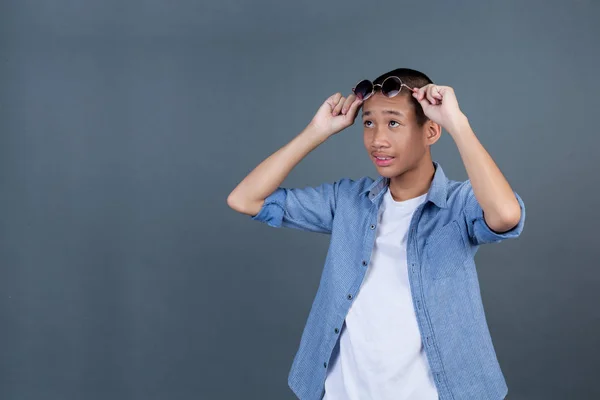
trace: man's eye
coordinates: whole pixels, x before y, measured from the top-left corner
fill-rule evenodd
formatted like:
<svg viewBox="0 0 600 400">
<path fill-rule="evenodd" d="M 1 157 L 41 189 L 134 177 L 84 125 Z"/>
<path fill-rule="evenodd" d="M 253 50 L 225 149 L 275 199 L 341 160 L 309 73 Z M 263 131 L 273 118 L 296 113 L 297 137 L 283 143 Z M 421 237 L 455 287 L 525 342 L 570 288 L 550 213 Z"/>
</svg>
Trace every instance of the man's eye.
<svg viewBox="0 0 600 400">
<path fill-rule="evenodd" d="M 393 124 L 397 124 L 394 126 L 391 127 L 396 127 L 400 125 L 397 121 L 390 121 L 390 125 Z"/>
<path fill-rule="evenodd" d="M 368 124 L 373 124 L 371 123 L 373 122 L 368 120 L 364 122 L 364 126 L 366 127 L 370 127 L 370 125 Z"/>
</svg>

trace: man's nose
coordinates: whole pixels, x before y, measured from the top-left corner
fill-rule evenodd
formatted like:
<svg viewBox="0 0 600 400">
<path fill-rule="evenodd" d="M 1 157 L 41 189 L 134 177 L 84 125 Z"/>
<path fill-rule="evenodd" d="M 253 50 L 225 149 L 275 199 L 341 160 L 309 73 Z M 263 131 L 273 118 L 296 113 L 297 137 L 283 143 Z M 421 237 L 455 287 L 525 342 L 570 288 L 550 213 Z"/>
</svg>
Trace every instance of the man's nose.
<svg viewBox="0 0 600 400">
<path fill-rule="evenodd" d="M 387 142 L 387 131 L 386 133 L 384 128 L 377 127 L 373 136 L 373 144 L 386 144 Z M 373 146 L 376 147 L 378 146 Z"/>
</svg>

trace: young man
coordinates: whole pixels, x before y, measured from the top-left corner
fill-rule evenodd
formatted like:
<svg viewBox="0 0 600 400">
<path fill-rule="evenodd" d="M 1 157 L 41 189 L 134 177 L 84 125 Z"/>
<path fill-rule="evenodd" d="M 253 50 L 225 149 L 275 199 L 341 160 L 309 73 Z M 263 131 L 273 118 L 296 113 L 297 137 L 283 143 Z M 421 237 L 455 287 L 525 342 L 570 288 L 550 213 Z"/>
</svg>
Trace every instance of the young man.
<svg viewBox="0 0 600 400">
<path fill-rule="evenodd" d="M 493 347 L 482 304 L 474 257 L 479 245 L 519 236 L 525 221 L 524 204 L 478 140 L 461 110 L 451 87 L 435 85 L 425 74 L 411 69 L 397 69 L 379 77 L 373 82 L 361 81 L 347 98 L 338 93 L 327 99 L 306 128 L 290 142 L 259 164 L 228 196 L 229 207 L 274 227 L 285 227 L 330 234 L 330 244 L 320 283 L 289 374 L 288 384 L 299 399 L 355 400 L 502 399 L 507 395 L 507 386 Z M 345 178 L 315 187 L 285 188 L 279 186 L 295 165 L 326 139 L 352 125 L 361 106 L 363 113 L 364 145 L 379 174 L 376 180 L 366 177 L 356 180 Z M 463 183 L 447 179 L 439 163 L 432 161 L 430 148 L 439 138 L 443 128 L 453 137 L 470 178 Z"/>
</svg>

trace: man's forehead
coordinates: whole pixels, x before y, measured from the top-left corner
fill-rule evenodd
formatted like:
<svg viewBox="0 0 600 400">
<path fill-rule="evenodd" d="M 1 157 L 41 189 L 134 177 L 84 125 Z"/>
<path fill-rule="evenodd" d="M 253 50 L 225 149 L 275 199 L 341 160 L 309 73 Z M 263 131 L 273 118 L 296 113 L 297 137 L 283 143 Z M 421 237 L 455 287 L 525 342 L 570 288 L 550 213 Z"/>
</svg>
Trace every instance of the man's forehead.
<svg viewBox="0 0 600 400">
<path fill-rule="evenodd" d="M 363 112 L 362 115 L 365 116 L 369 116 L 374 114 L 375 113 L 380 113 L 384 115 L 394 115 L 402 117 L 406 116 L 406 113 L 402 111 L 401 110 L 388 108 L 380 110 L 378 108 L 374 108 L 373 110 L 363 108 Z"/>
<path fill-rule="evenodd" d="M 404 96 L 398 96 L 391 98 L 384 97 L 378 93 L 365 101 L 362 106 L 362 116 L 368 116 L 376 114 L 403 116 L 408 115 L 410 107 L 409 99 Z"/>
</svg>

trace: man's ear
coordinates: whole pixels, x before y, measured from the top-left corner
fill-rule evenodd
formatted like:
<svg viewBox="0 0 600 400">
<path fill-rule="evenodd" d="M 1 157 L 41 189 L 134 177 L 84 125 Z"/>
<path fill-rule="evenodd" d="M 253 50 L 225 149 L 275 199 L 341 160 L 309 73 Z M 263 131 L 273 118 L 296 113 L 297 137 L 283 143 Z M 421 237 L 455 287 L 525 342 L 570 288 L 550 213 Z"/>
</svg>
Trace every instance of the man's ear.
<svg viewBox="0 0 600 400">
<path fill-rule="evenodd" d="M 442 132 L 442 126 L 430 120 L 426 122 L 426 137 L 427 143 L 428 145 L 432 145 L 439 140 L 440 137 Z"/>
</svg>

